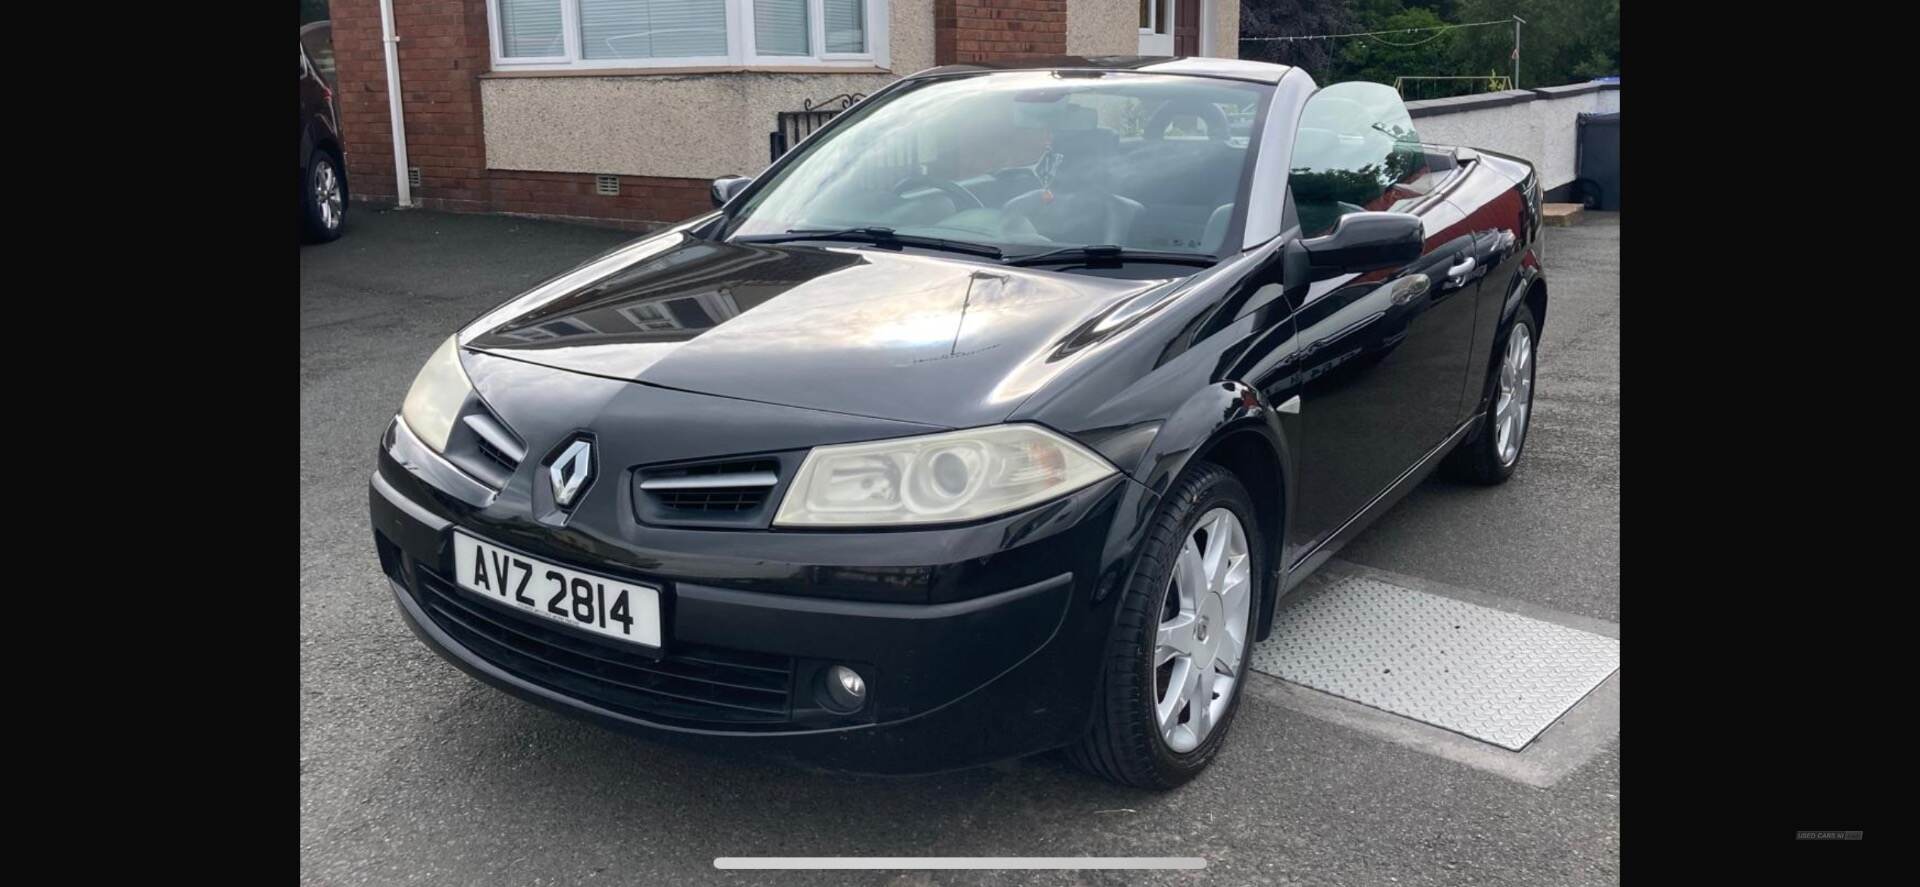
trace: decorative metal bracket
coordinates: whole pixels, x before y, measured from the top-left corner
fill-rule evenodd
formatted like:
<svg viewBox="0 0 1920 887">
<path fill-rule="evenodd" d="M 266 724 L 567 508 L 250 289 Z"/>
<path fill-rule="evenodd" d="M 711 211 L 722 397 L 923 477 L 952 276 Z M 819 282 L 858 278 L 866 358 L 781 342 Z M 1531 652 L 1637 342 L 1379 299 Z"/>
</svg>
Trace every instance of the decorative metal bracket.
<svg viewBox="0 0 1920 887">
<path fill-rule="evenodd" d="M 865 94 L 859 93 L 844 93 L 817 103 L 810 99 L 803 100 L 803 111 L 811 111 L 824 109 L 832 105 L 838 104 L 838 110 L 844 110 L 851 107 L 851 105 L 865 98 Z"/>
</svg>

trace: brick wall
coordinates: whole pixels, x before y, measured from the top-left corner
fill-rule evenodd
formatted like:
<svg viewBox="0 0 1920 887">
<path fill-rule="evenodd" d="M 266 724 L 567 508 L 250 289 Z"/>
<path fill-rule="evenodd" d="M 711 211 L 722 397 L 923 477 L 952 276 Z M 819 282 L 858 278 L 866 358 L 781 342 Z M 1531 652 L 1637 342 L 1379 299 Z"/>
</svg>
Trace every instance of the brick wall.
<svg viewBox="0 0 1920 887">
<path fill-rule="evenodd" d="M 643 228 L 650 222 L 672 222 L 712 211 L 709 179 L 619 176 L 619 195 L 597 195 L 595 174 L 494 170 L 490 176 L 493 211 L 558 218 L 616 222 L 620 227 Z"/>
<path fill-rule="evenodd" d="M 709 210 L 707 180 L 622 176 L 619 196 L 597 195 L 594 174 L 488 170 L 478 80 L 490 67 L 486 0 L 403 0 L 394 4 L 409 165 L 420 170 L 421 184 L 410 192 L 417 205 L 446 211 L 501 212 L 615 222 L 630 227 L 685 218 Z M 397 195 L 378 0 L 330 0 L 350 189 L 355 200 L 392 201 Z M 1066 54 L 1066 0 L 934 0 L 936 62 L 942 64 Z"/>
<path fill-rule="evenodd" d="M 421 182 L 410 194 L 417 205 L 445 211 L 501 212 L 624 223 L 623 228 L 681 219 L 710 210 L 706 180 L 622 176 L 619 196 L 597 195 L 594 174 L 488 170 L 486 164 L 479 77 L 490 68 L 486 0 L 408 0 L 394 3 L 409 165 L 419 169 Z M 351 195 L 355 198 L 389 203 L 397 196 L 378 0 L 330 0 L 339 100 Z"/>
<path fill-rule="evenodd" d="M 488 200 L 477 76 L 488 67 L 486 0 L 424 0 L 395 4 L 409 165 L 420 169 L 422 185 L 415 196 L 420 205 L 449 210 L 484 210 Z M 395 192 L 391 133 L 378 0 L 331 0 L 331 10 L 349 180 L 356 196 L 393 198 Z"/>
<path fill-rule="evenodd" d="M 1066 0 L 935 0 L 935 59 L 937 64 L 969 63 L 1035 56 L 1065 55 L 1066 51 Z"/>
<path fill-rule="evenodd" d="M 378 0 L 329 0 L 338 87 L 336 94 L 347 155 L 346 162 L 350 193 L 354 198 L 380 196 L 392 199 L 396 192 L 384 69 Z"/>
</svg>

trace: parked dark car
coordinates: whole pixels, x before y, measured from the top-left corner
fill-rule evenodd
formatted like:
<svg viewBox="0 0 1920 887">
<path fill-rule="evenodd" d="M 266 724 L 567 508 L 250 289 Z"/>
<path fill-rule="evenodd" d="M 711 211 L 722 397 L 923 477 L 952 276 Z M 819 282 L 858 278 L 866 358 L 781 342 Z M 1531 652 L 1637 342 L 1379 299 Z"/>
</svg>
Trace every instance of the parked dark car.
<svg viewBox="0 0 1920 887">
<path fill-rule="evenodd" d="M 322 21 L 302 26 L 300 34 L 300 202 L 303 231 L 310 239 L 330 242 L 341 235 L 348 194 L 339 118 L 334 98 L 333 57 L 330 35 L 330 22 Z"/>
<path fill-rule="evenodd" d="M 615 249 L 533 288 L 462 327 L 429 358 L 380 444 L 370 495 L 376 550 L 404 618 L 428 645 L 475 676 L 532 701 L 609 725 L 708 747 L 743 746 L 832 768 L 893 773 L 941 770 L 1062 747 L 1086 769 L 1126 784 L 1167 788 L 1191 778 L 1217 753 L 1235 713 L 1253 642 L 1270 633 L 1277 601 L 1438 465 L 1480 484 L 1506 480 L 1523 450 L 1547 287 L 1534 251 L 1541 191 L 1528 163 L 1472 149 L 1423 145 L 1394 90 L 1365 82 L 1318 88 L 1303 70 L 1241 61 L 1098 58 L 1006 69 L 950 65 L 907 77 L 853 106 L 752 180 L 716 181 L 717 211 Z"/>
</svg>

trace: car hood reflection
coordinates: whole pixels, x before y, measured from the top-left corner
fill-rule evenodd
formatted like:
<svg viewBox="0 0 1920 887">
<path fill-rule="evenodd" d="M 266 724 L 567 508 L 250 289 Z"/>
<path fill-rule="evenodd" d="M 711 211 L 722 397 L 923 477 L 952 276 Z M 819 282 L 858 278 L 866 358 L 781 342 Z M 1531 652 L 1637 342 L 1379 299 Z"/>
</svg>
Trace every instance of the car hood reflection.
<svg viewBox="0 0 1920 887">
<path fill-rule="evenodd" d="M 460 337 L 465 347 L 549 367 L 700 393 L 951 427 L 999 422 L 1050 377 L 1133 326 L 1101 322 L 1161 302 L 1170 281 L 1119 280 L 1017 268 L 874 248 L 733 244 L 669 234 L 659 246 L 622 250 L 559 277 L 474 322 Z"/>
</svg>

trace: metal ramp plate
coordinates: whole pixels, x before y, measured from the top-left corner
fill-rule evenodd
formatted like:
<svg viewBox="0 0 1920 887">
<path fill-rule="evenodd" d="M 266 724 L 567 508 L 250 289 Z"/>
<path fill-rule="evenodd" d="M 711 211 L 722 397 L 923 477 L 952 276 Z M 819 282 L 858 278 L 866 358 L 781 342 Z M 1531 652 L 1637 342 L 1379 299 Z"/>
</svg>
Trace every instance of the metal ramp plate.
<svg viewBox="0 0 1920 887">
<path fill-rule="evenodd" d="M 1362 576 L 1339 576 L 1291 595 L 1276 615 L 1273 635 L 1254 649 L 1251 667 L 1260 672 L 1518 752 L 1619 667 L 1619 640 Z"/>
</svg>

